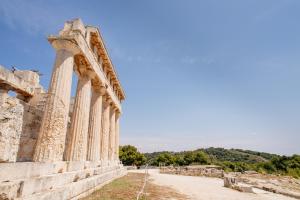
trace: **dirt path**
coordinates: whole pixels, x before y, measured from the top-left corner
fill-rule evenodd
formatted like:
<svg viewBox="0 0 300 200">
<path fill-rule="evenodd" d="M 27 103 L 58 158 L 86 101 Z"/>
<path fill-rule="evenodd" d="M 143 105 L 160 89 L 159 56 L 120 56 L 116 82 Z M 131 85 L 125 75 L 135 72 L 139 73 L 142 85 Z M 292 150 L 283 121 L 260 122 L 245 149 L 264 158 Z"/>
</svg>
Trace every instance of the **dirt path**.
<svg viewBox="0 0 300 200">
<path fill-rule="evenodd" d="M 191 200 L 293 200 L 295 199 L 281 195 L 268 192 L 261 190 L 255 189 L 256 194 L 244 193 L 240 192 L 227 188 L 223 187 L 223 180 L 216 178 L 199 177 L 185 176 L 178 175 L 162 174 L 158 173 L 158 170 L 149 170 L 150 178 L 155 184 L 163 186 L 169 186 L 175 189 L 181 193 L 189 196 Z M 137 170 L 142 174 L 144 171 Z"/>
</svg>

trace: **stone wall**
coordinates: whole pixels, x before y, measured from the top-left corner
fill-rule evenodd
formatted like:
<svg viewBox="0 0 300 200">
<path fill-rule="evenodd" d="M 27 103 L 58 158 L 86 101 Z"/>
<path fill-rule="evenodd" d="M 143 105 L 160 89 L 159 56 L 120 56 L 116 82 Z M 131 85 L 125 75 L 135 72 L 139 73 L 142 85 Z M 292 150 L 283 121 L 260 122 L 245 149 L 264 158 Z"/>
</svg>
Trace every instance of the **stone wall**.
<svg viewBox="0 0 300 200">
<path fill-rule="evenodd" d="M 33 156 L 37 138 L 38 138 L 38 134 L 41 123 L 43 112 L 35 107 L 25 103 L 23 103 L 24 111 L 23 120 L 22 133 L 20 139 L 20 146 L 18 151 L 17 160 L 18 161 L 32 161 Z"/>
<path fill-rule="evenodd" d="M 9 70 L 0 65 L 0 162 L 32 161 L 33 153 L 40 126 L 41 118 L 43 114 L 43 109 L 45 105 L 44 98 L 45 93 L 43 88 L 39 83 L 39 75 L 35 72 L 27 70 L 19 70 L 15 69 Z M 16 94 L 14 95 L 11 91 L 12 91 Z"/>
<path fill-rule="evenodd" d="M 220 169 L 220 167 L 212 165 L 213 166 L 207 165 L 200 165 L 198 166 L 180 166 L 176 167 L 172 166 L 166 167 L 161 167 L 160 169 L 160 173 L 170 174 L 174 174 L 190 176 L 200 176 L 213 177 L 222 178 L 224 175 L 224 171 Z"/>
<path fill-rule="evenodd" d="M 8 97 L 3 100 L 3 101 L 0 106 L 0 162 L 15 162 L 17 157 L 18 147 L 19 149 L 20 138 L 22 130 L 23 116 L 24 110 L 23 106 L 18 99 L 17 99 L 13 97 Z"/>
</svg>

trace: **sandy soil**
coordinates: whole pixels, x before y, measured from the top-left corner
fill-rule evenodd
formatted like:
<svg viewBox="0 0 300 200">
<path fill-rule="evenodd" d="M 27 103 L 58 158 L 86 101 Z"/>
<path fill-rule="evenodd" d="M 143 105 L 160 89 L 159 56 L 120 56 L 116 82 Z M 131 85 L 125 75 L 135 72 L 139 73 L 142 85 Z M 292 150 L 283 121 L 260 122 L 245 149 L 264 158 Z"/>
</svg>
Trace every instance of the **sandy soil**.
<svg viewBox="0 0 300 200">
<path fill-rule="evenodd" d="M 190 197 L 191 200 L 295 200 L 292 198 L 281 195 L 272 193 L 257 189 L 254 190 L 256 194 L 244 193 L 240 192 L 227 188 L 223 187 L 223 179 L 202 177 L 184 176 L 179 175 L 161 174 L 156 170 L 149 170 L 150 180 L 155 184 L 163 186 L 168 186 Z M 134 172 L 144 173 L 144 170 L 135 170 Z"/>
</svg>

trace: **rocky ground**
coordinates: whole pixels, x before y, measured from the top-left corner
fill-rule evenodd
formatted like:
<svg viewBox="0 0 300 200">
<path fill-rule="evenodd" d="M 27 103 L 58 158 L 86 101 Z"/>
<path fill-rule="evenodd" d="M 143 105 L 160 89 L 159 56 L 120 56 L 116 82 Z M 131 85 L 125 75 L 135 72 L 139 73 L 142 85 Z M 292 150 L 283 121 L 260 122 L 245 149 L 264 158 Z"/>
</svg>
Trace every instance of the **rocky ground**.
<svg viewBox="0 0 300 200">
<path fill-rule="evenodd" d="M 266 174 L 261 174 L 254 171 L 247 171 L 244 173 L 235 172 L 229 173 L 225 173 L 220 167 L 211 165 L 206 166 L 204 165 L 197 166 L 175 167 L 164 167 L 160 168 L 160 172 L 166 174 L 174 174 L 190 176 L 213 177 L 223 179 L 226 187 L 240 191 L 245 192 L 253 192 L 253 188 L 261 189 L 265 191 L 272 192 L 278 194 L 282 194 L 286 196 L 295 198 L 300 200 L 300 179 L 296 179 L 291 177 L 285 176 L 274 175 Z"/>
<path fill-rule="evenodd" d="M 276 193 L 281 194 L 299 199 L 300 199 L 300 179 L 296 179 L 291 177 L 285 176 L 269 175 L 265 175 L 254 172 L 248 172 L 244 173 L 232 173 L 228 175 L 231 175 L 229 176 L 236 177 L 238 182 L 241 182 L 249 185 L 255 188 L 257 188 Z"/>
<path fill-rule="evenodd" d="M 224 183 L 222 179 L 218 178 L 207 177 L 191 176 L 176 175 L 166 174 L 162 174 L 157 170 L 149 170 L 150 178 L 152 179 L 152 183 L 163 186 L 168 186 L 188 196 L 188 199 L 195 200 L 291 200 L 295 198 L 293 198 L 271 192 L 270 192 L 255 188 L 253 189 L 254 193 L 246 193 L 224 187 Z"/>
</svg>

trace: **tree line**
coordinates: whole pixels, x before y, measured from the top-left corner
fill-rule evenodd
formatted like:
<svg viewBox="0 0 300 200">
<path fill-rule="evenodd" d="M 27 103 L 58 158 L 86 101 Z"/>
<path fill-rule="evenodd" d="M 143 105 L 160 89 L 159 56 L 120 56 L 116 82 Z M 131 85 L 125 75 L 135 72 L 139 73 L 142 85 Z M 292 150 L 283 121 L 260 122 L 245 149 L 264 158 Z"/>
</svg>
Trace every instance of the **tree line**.
<svg viewBox="0 0 300 200">
<path fill-rule="evenodd" d="M 260 173 L 288 175 L 296 178 L 300 178 L 300 155 L 287 156 L 283 156 L 261 152 L 247 150 L 235 149 L 214 148 L 198 149 L 193 151 L 171 152 L 165 151 L 161 152 L 147 153 L 144 154 L 139 152 L 135 146 L 128 145 L 120 147 L 120 159 L 124 165 L 130 165 L 141 166 L 147 163 L 153 166 L 171 166 L 169 165 L 177 166 L 200 165 L 212 165 L 210 164 L 221 166 L 222 169 L 227 172 L 242 172 L 252 170 Z"/>
</svg>

